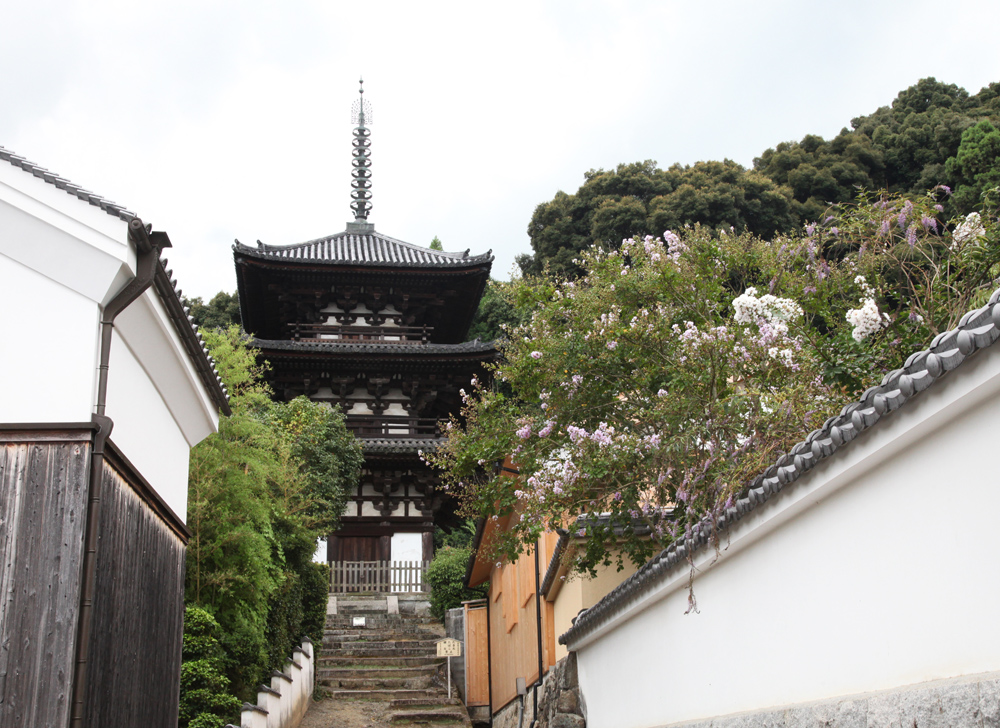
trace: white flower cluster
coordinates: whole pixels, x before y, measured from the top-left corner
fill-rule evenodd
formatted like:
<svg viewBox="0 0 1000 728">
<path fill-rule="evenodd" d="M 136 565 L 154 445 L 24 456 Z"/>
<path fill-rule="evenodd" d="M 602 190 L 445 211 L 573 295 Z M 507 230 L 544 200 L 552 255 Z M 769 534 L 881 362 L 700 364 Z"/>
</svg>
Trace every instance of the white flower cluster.
<svg viewBox="0 0 1000 728">
<path fill-rule="evenodd" d="M 976 212 L 971 212 L 962 223 L 957 226 L 953 234 L 953 241 L 955 245 L 960 245 L 985 234 L 985 230 L 980 215 Z"/>
<path fill-rule="evenodd" d="M 872 286 L 867 281 L 863 275 L 859 275 L 855 277 L 854 282 L 861 288 L 863 293 L 866 298 L 874 298 L 875 292 Z"/>
<path fill-rule="evenodd" d="M 769 324 L 774 331 L 782 336 L 788 333 L 788 322 L 803 315 L 803 309 L 792 299 L 781 298 L 768 294 L 758 298 L 756 289 L 751 287 L 733 301 L 735 313 L 734 318 L 739 323 Z"/>
<path fill-rule="evenodd" d="M 852 336 L 856 341 L 861 342 L 881 328 L 883 321 L 873 298 L 864 298 L 861 308 L 848 310 L 845 320 L 853 326 Z"/>
<path fill-rule="evenodd" d="M 788 348 L 780 349 L 777 347 L 770 347 L 768 350 L 769 357 L 776 360 L 783 365 L 790 368 L 794 368 L 795 366 L 793 349 Z"/>
</svg>

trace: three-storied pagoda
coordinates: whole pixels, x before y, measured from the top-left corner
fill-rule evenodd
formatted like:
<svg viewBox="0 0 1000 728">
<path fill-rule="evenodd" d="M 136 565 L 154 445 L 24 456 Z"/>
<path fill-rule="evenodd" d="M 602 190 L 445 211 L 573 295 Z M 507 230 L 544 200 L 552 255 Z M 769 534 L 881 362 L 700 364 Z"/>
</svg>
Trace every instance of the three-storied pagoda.
<svg viewBox="0 0 1000 728">
<path fill-rule="evenodd" d="M 450 510 L 433 471 L 421 460 L 420 452 L 434 449 L 442 435 L 443 421 L 461 409 L 460 391 L 498 355 L 492 343 L 464 340 L 489 277 L 493 256 L 435 251 L 377 233 L 367 218 L 371 209 L 370 109 L 362 94 L 354 105 L 353 220 L 343 232 L 295 245 L 233 246 L 243 324 L 271 369 L 268 375 L 276 397 L 285 401 L 300 395 L 343 409 L 349 427 L 363 442 L 365 465 L 361 481 L 342 516 L 342 527 L 328 542 L 328 561 L 426 561 L 432 557 L 434 518 Z"/>
</svg>

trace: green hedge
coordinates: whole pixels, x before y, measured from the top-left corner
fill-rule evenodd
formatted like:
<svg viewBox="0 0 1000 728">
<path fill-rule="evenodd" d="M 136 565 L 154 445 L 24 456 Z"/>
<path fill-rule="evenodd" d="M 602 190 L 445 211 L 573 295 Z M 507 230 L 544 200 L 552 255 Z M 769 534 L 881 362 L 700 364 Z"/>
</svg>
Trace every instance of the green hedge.
<svg viewBox="0 0 1000 728">
<path fill-rule="evenodd" d="M 464 601 L 485 597 L 489 588 L 485 585 L 471 589 L 467 588 L 464 583 L 465 573 L 471 553 L 469 548 L 455 548 L 446 546 L 438 551 L 428 568 L 425 578 L 431 587 L 431 612 L 437 618 L 443 620 L 445 612 L 449 609 L 457 607 Z"/>
</svg>

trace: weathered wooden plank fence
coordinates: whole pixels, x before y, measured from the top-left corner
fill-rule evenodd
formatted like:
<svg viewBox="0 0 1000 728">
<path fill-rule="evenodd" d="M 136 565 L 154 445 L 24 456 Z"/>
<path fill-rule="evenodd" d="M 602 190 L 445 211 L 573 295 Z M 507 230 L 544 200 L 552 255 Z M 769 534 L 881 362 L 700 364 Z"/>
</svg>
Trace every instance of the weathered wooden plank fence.
<svg viewBox="0 0 1000 728">
<path fill-rule="evenodd" d="M 430 591 L 424 577 L 429 561 L 330 561 L 330 592 L 385 592 L 402 593 L 423 592 Z"/>
</svg>

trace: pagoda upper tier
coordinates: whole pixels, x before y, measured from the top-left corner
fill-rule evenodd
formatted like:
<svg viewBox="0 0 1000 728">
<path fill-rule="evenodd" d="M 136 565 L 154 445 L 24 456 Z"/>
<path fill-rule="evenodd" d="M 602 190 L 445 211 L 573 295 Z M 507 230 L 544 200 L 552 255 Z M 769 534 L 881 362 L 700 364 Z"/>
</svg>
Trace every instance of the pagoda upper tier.
<svg viewBox="0 0 1000 728">
<path fill-rule="evenodd" d="M 234 255 L 244 329 L 259 339 L 312 342 L 333 341 L 454 344 L 464 342 L 487 282 L 494 257 L 490 252 L 480 255 L 437 251 L 407 243 L 376 232 L 371 224 L 350 223 L 344 232 L 295 245 L 281 246 L 259 243 L 254 247 L 235 242 Z"/>
</svg>

